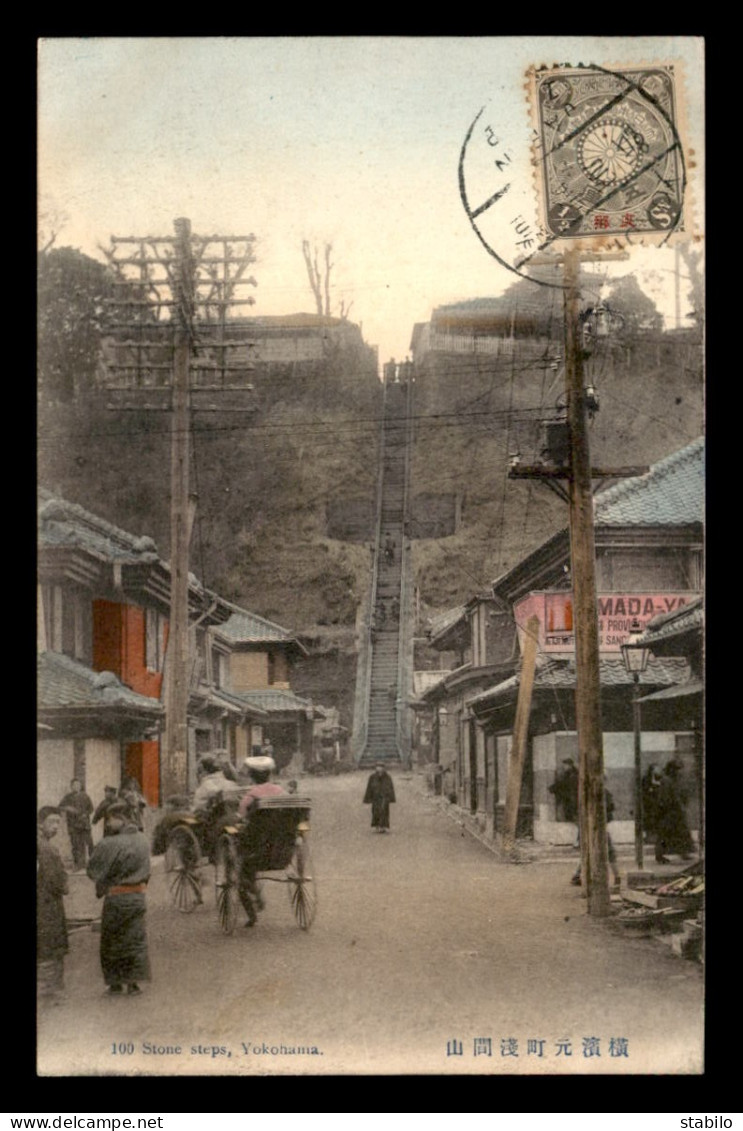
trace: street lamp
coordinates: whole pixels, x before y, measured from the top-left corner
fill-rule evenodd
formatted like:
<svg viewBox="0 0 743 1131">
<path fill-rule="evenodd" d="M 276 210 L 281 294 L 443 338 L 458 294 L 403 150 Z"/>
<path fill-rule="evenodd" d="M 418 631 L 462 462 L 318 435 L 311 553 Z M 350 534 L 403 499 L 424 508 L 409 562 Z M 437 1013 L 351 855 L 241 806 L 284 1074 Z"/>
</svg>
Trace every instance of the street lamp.
<svg viewBox="0 0 743 1131">
<path fill-rule="evenodd" d="M 641 738 L 640 693 L 639 686 L 640 674 L 646 670 L 650 654 L 650 649 L 638 641 L 642 634 L 642 627 L 636 618 L 630 626 L 629 639 L 620 647 L 627 672 L 632 675 L 634 683 L 633 710 L 635 790 L 635 856 L 638 869 L 643 870 L 643 827 L 642 794 Z"/>
</svg>

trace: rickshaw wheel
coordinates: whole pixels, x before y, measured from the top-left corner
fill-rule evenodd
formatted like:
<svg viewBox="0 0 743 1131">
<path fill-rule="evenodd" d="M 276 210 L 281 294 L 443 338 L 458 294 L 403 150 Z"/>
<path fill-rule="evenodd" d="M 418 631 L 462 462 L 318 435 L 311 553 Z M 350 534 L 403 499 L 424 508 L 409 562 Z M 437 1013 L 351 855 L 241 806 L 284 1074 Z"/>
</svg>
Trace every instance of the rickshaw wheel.
<svg viewBox="0 0 743 1131">
<path fill-rule="evenodd" d="M 221 930 L 226 934 L 233 934 L 236 925 L 239 911 L 237 846 L 232 836 L 224 833 L 218 841 L 215 860 L 217 912 Z"/>
<path fill-rule="evenodd" d="M 180 913 L 189 914 L 202 902 L 199 872 L 200 848 L 194 833 L 187 826 L 180 826 L 170 831 L 165 856 L 165 867 L 169 877 L 169 887 L 172 904 Z"/>
<path fill-rule="evenodd" d="M 308 842 L 300 835 L 296 843 L 292 860 L 287 872 L 289 900 L 297 923 L 301 929 L 308 930 L 314 921 L 317 909 L 317 895 L 314 872 Z"/>
</svg>

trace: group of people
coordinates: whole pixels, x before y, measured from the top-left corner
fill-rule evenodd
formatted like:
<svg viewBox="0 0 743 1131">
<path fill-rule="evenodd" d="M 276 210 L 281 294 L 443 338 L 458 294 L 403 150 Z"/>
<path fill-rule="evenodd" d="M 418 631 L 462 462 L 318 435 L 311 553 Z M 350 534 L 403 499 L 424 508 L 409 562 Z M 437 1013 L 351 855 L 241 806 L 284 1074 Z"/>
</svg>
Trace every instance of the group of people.
<svg viewBox="0 0 743 1131">
<path fill-rule="evenodd" d="M 578 789 L 579 779 L 578 770 L 572 758 L 563 758 L 563 768 L 557 776 L 555 781 L 548 789 L 555 796 L 558 819 L 576 826 L 576 848 L 580 848 L 580 830 L 578 820 Z M 607 854 L 615 888 L 620 886 L 620 876 L 618 868 L 616 852 L 611 836 L 607 831 Z M 615 811 L 614 800 L 609 790 L 605 789 L 606 820 L 608 825 L 613 819 Z M 571 883 L 577 886 L 582 884 L 580 863 L 571 878 Z"/>
<path fill-rule="evenodd" d="M 693 849 L 693 842 L 686 822 L 685 807 L 687 798 L 681 784 L 682 765 L 678 759 L 670 759 L 661 773 L 656 764 L 650 765 L 642 780 L 642 811 L 644 836 L 653 841 L 656 862 L 669 863 L 667 854 L 677 854 L 684 860 L 690 859 Z M 549 790 L 555 797 L 557 819 L 578 826 L 578 770 L 572 758 L 564 758 L 561 769 Z M 608 858 L 616 887 L 620 883 L 615 850 L 611 837 L 607 832 Z M 611 793 L 605 788 L 606 814 L 607 825 L 614 819 L 615 807 Z M 578 886 L 581 882 L 580 866 L 570 881 Z M 575 847 L 580 847 L 580 833 L 578 828 Z"/>
<path fill-rule="evenodd" d="M 57 1004 L 64 1000 L 64 959 L 69 947 L 64 897 L 69 891 L 68 874 L 54 839 L 60 831 L 63 814 L 67 820 L 76 871 L 85 869 L 103 903 L 101 922 L 100 962 L 108 996 L 141 994 L 141 982 L 150 979 L 145 897 L 151 869 L 149 843 L 143 829 L 142 813 L 146 805 L 137 783 L 129 778 L 119 790 L 107 786 L 104 798 L 95 810 L 79 779 L 75 779 L 58 807 L 46 806 L 39 809 L 37 835 L 37 972 L 40 1003 Z M 207 821 L 232 794 L 239 819 L 247 821 L 258 798 L 283 794 L 288 791 L 270 780 L 275 765 L 268 742 L 259 755 L 248 758 L 238 775 L 224 750 L 203 757 L 199 765 L 199 782 L 193 798 L 192 810 Z M 246 926 L 253 926 L 262 901 L 254 867 L 247 855 L 242 861 L 236 887 L 247 916 Z M 91 823 L 104 822 L 103 836 L 96 846 L 92 845 Z"/>
<path fill-rule="evenodd" d="M 272 754 L 273 747 L 265 743 L 260 754 L 246 758 L 238 775 L 224 750 L 201 758 L 198 769 L 200 780 L 193 799 L 193 811 L 206 821 L 220 823 L 229 811 L 241 822 L 248 822 L 258 800 L 264 797 L 285 795 L 288 791 L 270 778 L 276 767 Z M 246 915 L 245 927 L 253 927 L 257 920 L 257 911 L 263 908 L 263 899 L 251 853 L 241 852 L 239 856 L 239 868 L 237 880 L 238 895 Z M 296 788 L 296 782 L 288 783 Z M 202 899 L 198 893 L 198 903 Z"/>
<path fill-rule="evenodd" d="M 689 859 L 693 851 L 693 841 L 686 821 L 685 808 L 687 797 L 681 782 L 681 763 L 676 759 L 671 759 L 661 772 L 656 764 L 651 764 L 642 780 L 643 829 L 648 838 L 653 841 L 656 862 L 668 863 L 667 854 L 677 854 L 684 860 Z"/>
<path fill-rule="evenodd" d="M 119 789 L 113 786 L 104 786 L 104 797 L 96 808 L 84 789 L 80 779 L 72 778 L 69 790 L 62 798 L 56 808 L 59 813 L 65 816 L 72 854 L 74 871 L 85 871 L 88 858 L 94 851 L 92 826 L 104 820 L 104 837 L 106 833 L 105 817 L 114 803 L 124 803 L 128 815 L 139 830 L 143 830 L 143 812 L 146 808 L 146 803 L 135 778 L 126 778 Z"/>
<path fill-rule="evenodd" d="M 96 896 L 103 898 L 100 957 L 104 980 L 110 995 L 140 994 L 139 982 L 149 977 L 149 960 L 147 947 L 145 893 L 150 874 L 150 856 L 147 838 L 132 814 L 132 800 L 122 795 L 105 798 L 106 806 L 99 818 L 104 820 L 104 836 L 91 851 L 86 873 L 96 886 Z M 63 963 L 69 947 L 64 903 L 69 881 L 60 853 L 53 843 L 61 825 L 62 807 L 44 806 L 38 812 L 37 849 L 37 965 L 40 1002 L 59 1004 L 64 998 Z M 65 812 L 84 812 L 84 806 L 66 807 Z M 78 788 L 71 791 L 75 796 L 83 791 L 77 780 Z M 137 804 L 137 817 L 141 818 L 141 810 Z"/>
<path fill-rule="evenodd" d="M 97 897 L 102 899 L 100 959 L 107 996 L 140 995 L 140 983 L 150 978 L 146 920 L 146 892 L 151 870 L 149 842 L 142 828 L 143 799 L 130 780 L 120 791 L 108 786 L 103 800 L 92 815 L 93 821 L 104 820 L 104 836 L 94 847 L 86 837 L 83 848 L 90 851 L 86 874 L 94 882 Z M 62 817 L 85 813 L 89 830 L 92 807 L 68 799 L 87 796 L 76 778 L 60 807 L 44 806 L 39 810 L 37 836 L 37 971 L 40 1003 L 58 1004 L 64 1000 L 64 959 L 69 947 L 64 902 L 70 882 L 60 854 L 53 842 L 61 826 Z M 264 753 L 247 758 L 239 775 L 222 751 L 203 756 L 199 764 L 199 780 L 191 808 L 205 820 L 220 814 L 225 801 L 248 828 L 252 810 L 261 798 L 294 792 L 297 782 L 289 782 L 287 790 L 270 778 L 277 767 L 272 757 Z M 390 829 L 390 804 L 396 802 L 393 780 L 380 761 L 368 780 L 363 803 L 371 805 L 371 827 L 381 834 Z M 237 891 L 247 917 L 245 927 L 252 927 L 263 904 L 260 887 L 251 853 L 240 853 Z M 82 834 L 82 820 L 77 825 L 73 819 L 72 828 Z"/>
<path fill-rule="evenodd" d="M 373 632 L 380 630 L 386 623 L 388 616 L 391 622 L 396 623 L 399 621 L 400 611 L 400 603 L 398 597 L 393 597 L 388 604 L 381 597 L 376 603 L 372 618 L 372 628 Z"/>
</svg>

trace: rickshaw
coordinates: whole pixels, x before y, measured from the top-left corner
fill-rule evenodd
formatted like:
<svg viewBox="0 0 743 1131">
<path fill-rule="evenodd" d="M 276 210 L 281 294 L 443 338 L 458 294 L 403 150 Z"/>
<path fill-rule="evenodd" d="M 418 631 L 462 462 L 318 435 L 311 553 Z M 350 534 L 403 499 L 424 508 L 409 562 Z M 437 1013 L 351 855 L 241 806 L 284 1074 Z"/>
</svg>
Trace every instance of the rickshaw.
<svg viewBox="0 0 743 1131">
<path fill-rule="evenodd" d="M 238 793 L 205 815 L 184 811 L 169 813 L 154 831 L 153 852 L 164 852 L 172 904 L 180 913 L 189 914 L 203 902 L 200 872 L 207 859 L 215 868 L 216 906 L 220 929 L 227 934 L 234 932 L 241 906 L 240 893 L 241 873 L 244 893 L 248 895 L 256 913 L 263 907 L 261 886 L 264 881 L 286 883 L 290 905 L 300 929 L 308 930 L 315 917 L 317 906 L 316 887 L 308 840 L 311 801 L 292 795 L 279 795 L 255 799 L 246 820 L 239 819 L 237 813 Z"/>
</svg>

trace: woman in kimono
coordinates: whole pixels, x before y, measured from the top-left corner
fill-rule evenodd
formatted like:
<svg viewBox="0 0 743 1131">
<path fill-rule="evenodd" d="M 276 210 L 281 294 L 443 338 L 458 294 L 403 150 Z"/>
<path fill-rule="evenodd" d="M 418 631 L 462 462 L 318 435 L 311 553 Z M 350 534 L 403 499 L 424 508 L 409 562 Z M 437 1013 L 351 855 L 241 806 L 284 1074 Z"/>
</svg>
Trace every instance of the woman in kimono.
<svg viewBox="0 0 743 1131">
<path fill-rule="evenodd" d="M 686 821 L 685 808 L 686 796 L 682 786 L 680 776 L 682 765 L 678 760 L 674 759 L 666 763 L 658 790 L 655 817 L 655 860 L 660 863 L 668 863 L 667 854 L 677 854 L 684 860 L 690 859 L 693 849 L 693 843 Z"/>
<path fill-rule="evenodd" d="M 103 975 L 109 995 L 123 994 L 125 984 L 130 995 L 141 993 L 139 982 L 150 978 L 146 923 L 146 889 L 150 874 L 150 858 L 147 837 L 133 823 L 127 801 L 119 800 L 110 807 L 106 815 L 106 835 L 95 848 L 88 865 L 87 874 L 96 884 L 96 896 L 104 898 L 101 929 L 100 956 Z"/>
</svg>

